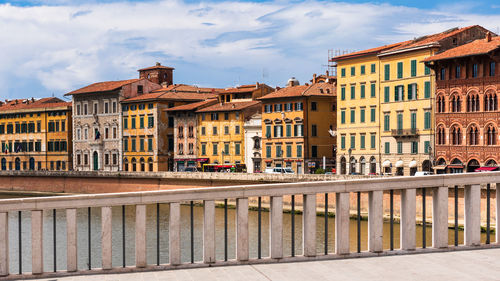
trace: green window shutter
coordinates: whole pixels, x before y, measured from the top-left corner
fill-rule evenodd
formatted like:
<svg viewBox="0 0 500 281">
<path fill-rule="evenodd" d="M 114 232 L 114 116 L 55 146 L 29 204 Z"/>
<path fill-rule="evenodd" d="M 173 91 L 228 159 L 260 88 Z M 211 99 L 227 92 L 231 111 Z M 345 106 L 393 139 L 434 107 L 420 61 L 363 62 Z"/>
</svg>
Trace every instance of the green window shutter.
<svg viewBox="0 0 500 281">
<path fill-rule="evenodd" d="M 370 86 L 371 86 L 371 92 L 370 90 L 371 94 L 371 97 L 375 97 L 376 95 L 376 86 L 373 82 Z"/>
<path fill-rule="evenodd" d="M 346 75 L 346 70 L 347 69 L 343 68 L 341 70 L 341 77 L 345 77 Z"/>
<path fill-rule="evenodd" d="M 430 75 L 430 71 L 431 72 L 429 67 L 425 66 L 425 69 L 424 74 L 426 75 Z"/>
<path fill-rule="evenodd" d="M 398 62 L 397 65 L 397 77 L 398 79 L 403 78 L 403 62 Z"/>
<path fill-rule="evenodd" d="M 411 63 L 411 76 L 414 77 L 417 75 L 417 62 L 416 60 L 412 60 Z"/>
<path fill-rule="evenodd" d="M 428 81 L 424 83 L 424 98 L 430 98 L 430 93 L 431 91 L 430 86 L 430 82 Z"/>
<path fill-rule="evenodd" d="M 385 142 L 385 154 L 389 154 L 390 152 L 390 143 L 389 142 Z"/>
<path fill-rule="evenodd" d="M 398 130 L 402 130 L 403 128 L 403 114 L 399 113 L 397 116 L 397 128 Z"/>
<path fill-rule="evenodd" d="M 355 86 L 351 86 L 351 99 L 355 99 Z"/>
<path fill-rule="evenodd" d="M 351 67 L 351 76 L 355 76 L 355 67 Z"/>
<path fill-rule="evenodd" d="M 266 146 L 266 157 L 269 158 L 271 157 L 271 146 Z"/>
<path fill-rule="evenodd" d="M 399 101 L 399 96 L 398 87 L 400 86 L 395 86 L 394 89 L 394 101 Z"/>
<path fill-rule="evenodd" d="M 206 155 L 206 144 L 202 144 L 201 149 L 201 153 L 202 155 Z"/>
<path fill-rule="evenodd" d="M 287 137 L 291 137 L 291 126 L 292 125 L 288 124 L 286 126 L 286 135 Z"/>
<path fill-rule="evenodd" d="M 266 138 L 270 138 L 271 136 L 271 127 L 270 125 L 266 125 Z"/>
<path fill-rule="evenodd" d="M 365 65 L 362 65 L 360 69 L 360 70 L 361 73 L 359 74 L 364 75 L 365 73 Z"/>
<path fill-rule="evenodd" d="M 388 64 L 387 63 L 384 67 L 384 79 L 386 80 L 390 80 L 390 65 Z"/>
<path fill-rule="evenodd" d="M 408 100 L 412 100 L 413 98 L 412 85 L 414 84 L 408 84 Z"/>
<path fill-rule="evenodd" d="M 387 85 L 384 89 L 384 102 L 389 102 L 390 100 L 390 89 Z"/>
<path fill-rule="evenodd" d="M 370 145 L 371 149 L 375 149 L 375 134 L 372 134 L 370 137 Z"/>
<path fill-rule="evenodd" d="M 350 117 L 350 123 L 355 123 L 355 110 L 353 109 L 351 109 L 351 115 L 350 113 L 351 117 L 350 115 L 351 119 Z"/>
<path fill-rule="evenodd" d="M 360 147 L 361 149 L 365 149 L 365 135 L 361 135 L 360 138 Z"/>
<path fill-rule="evenodd" d="M 430 141 L 425 141 L 424 144 L 424 153 L 428 154 L 429 152 L 430 145 Z"/>
<path fill-rule="evenodd" d="M 424 117 L 424 129 L 430 129 L 431 127 L 431 113 L 429 112 L 425 112 Z"/>
<path fill-rule="evenodd" d="M 345 117 L 346 119 L 346 113 L 343 109 L 341 112 L 341 124 L 345 124 L 346 122 Z"/>
<path fill-rule="evenodd" d="M 413 141 L 412 144 L 412 149 L 411 153 L 413 154 L 417 154 L 418 152 L 418 143 L 417 141 Z"/>
<path fill-rule="evenodd" d="M 402 142 L 397 142 L 397 152 L 398 154 L 402 154 L 403 152 L 403 146 Z"/>
<path fill-rule="evenodd" d="M 360 122 L 363 123 L 365 122 L 365 109 L 361 109 L 360 112 Z"/>
<path fill-rule="evenodd" d="M 148 140 L 148 151 L 153 151 L 153 140 L 154 139 L 150 138 Z"/>
<path fill-rule="evenodd" d="M 355 145 L 356 137 L 355 135 L 351 135 L 350 146 L 351 149 L 355 149 Z"/>
<path fill-rule="evenodd" d="M 342 135 L 341 138 L 341 149 L 345 149 L 345 135 Z"/>
<path fill-rule="evenodd" d="M 361 94 L 360 92 L 361 98 L 365 98 L 365 86 L 363 83 L 361 86 Z"/>
<path fill-rule="evenodd" d="M 384 131 L 389 131 L 390 129 L 390 117 L 389 115 L 385 115 L 384 118 Z"/>
<path fill-rule="evenodd" d="M 375 122 L 376 121 L 376 117 L 375 116 L 376 112 L 375 108 L 371 108 L 370 111 L 371 118 L 371 122 Z"/>
<path fill-rule="evenodd" d="M 302 145 L 297 145 L 297 157 L 302 157 Z"/>
<path fill-rule="evenodd" d="M 240 155 L 240 143 L 235 143 L 235 155 Z"/>
<path fill-rule="evenodd" d="M 341 87 L 341 100 L 345 100 L 346 96 L 346 91 L 345 87 Z"/>
<path fill-rule="evenodd" d="M 416 120 L 417 114 L 414 112 L 412 112 L 411 115 L 411 129 L 416 129 L 416 122 L 417 122 Z"/>
<path fill-rule="evenodd" d="M 376 71 L 376 65 L 375 64 L 371 64 L 371 73 L 375 73 Z"/>
<path fill-rule="evenodd" d="M 291 145 L 287 145 L 286 150 L 286 151 L 287 156 L 285 157 L 292 157 L 292 149 Z"/>
</svg>

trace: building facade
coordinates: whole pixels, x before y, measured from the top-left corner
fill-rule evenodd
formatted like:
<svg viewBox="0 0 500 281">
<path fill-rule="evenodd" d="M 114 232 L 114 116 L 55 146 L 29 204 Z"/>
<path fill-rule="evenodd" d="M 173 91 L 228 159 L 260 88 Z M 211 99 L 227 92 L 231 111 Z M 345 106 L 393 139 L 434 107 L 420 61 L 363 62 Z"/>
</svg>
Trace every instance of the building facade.
<svg viewBox="0 0 500 281">
<path fill-rule="evenodd" d="M 0 140 L 2 144 L 2 155 L 0 158 L 1 170 L 49 170 L 66 171 L 72 169 L 72 132 L 71 103 L 52 97 L 53 98 L 31 99 L 17 99 L 0 103 Z"/>
<path fill-rule="evenodd" d="M 436 55 L 424 60 L 437 74 L 436 100 L 435 104 L 436 112 L 435 153 L 436 161 L 435 172 L 440 173 L 449 173 L 472 172 L 478 170 L 497 170 L 500 162 L 500 141 L 498 132 L 500 123 L 500 113 L 498 103 L 500 92 L 500 73 L 499 69 L 500 55 L 500 38 L 488 34 L 483 38 Z"/>
<path fill-rule="evenodd" d="M 175 132 L 178 127 L 175 123 L 175 113 L 171 113 L 167 109 L 216 97 L 214 93 L 215 89 L 201 88 L 194 86 L 179 84 L 175 84 L 158 89 L 150 93 L 141 95 L 122 101 L 123 146 L 123 171 L 175 171 L 176 146 L 181 144 L 176 144 Z"/>
<path fill-rule="evenodd" d="M 262 135 L 263 165 L 262 169 L 274 167 L 285 167 L 290 168 L 296 173 L 314 173 L 316 169 L 323 167 L 323 158 L 325 158 L 325 168 L 330 171 L 335 168 L 336 122 L 336 88 L 335 81 L 319 82 L 308 85 L 298 85 L 298 80 L 290 79 L 287 86 L 261 98 L 262 104 Z"/>
<path fill-rule="evenodd" d="M 248 173 L 257 173 L 262 172 L 262 148 L 261 144 L 262 140 L 262 116 L 260 112 L 246 118 L 243 127 L 244 131 L 245 155 L 245 161 Z"/>
<path fill-rule="evenodd" d="M 72 96 L 73 108 L 73 148 L 75 159 L 73 166 L 73 170 L 86 171 L 118 171 L 122 169 L 122 137 L 121 139 L 122 125 L 121 120 L 122 112 L 121 101 L 133 97 L 143 94 L 162 87 L 146 79 L 132 79 L 130 80 L 101 82 L 90 85 L 66 94 L 66 96 Z"/>
</svg>

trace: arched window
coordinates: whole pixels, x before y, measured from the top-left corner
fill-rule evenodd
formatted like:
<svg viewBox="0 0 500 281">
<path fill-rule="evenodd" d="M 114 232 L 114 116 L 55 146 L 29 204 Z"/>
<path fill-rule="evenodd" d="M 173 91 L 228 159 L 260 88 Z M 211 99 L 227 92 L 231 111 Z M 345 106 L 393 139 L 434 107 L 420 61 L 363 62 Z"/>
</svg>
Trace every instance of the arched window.
<svg viewBox="0 0 500 281">
<path fill-rule="evenodd" d="M 459 95 L 458 94 L 451 96 L 450 105 L 450 111 L 453 112 L 461 112 L 461 99 Z M 441 112 L 444 112 L 444 101 L 443 102 L 443 111 Z M 443 99 L 444 100 L 444 96 Z"/>
<path fill-rule="evenodd" d="M 152 172 L 153 170 L 153 160 L 150 156 L 150 158 L 148 158 L 148 171 Z"/>
<path fill-rule="evenodd" d="M 445 100 L 444 96 L 441 95 L 437 97 L 437 104 L 436 108 L 439 113 L 445 112 Z"/>
<path fill-rule="evenodd" d="M 453 126 L 451 130 L 452 144 L 455 145 L 461 145 L 461 141 L 462 137 L 461 132 L 461 128 L 455 125 L 456 126 Z"/>
<path fill-rule="evenodd" d="M 443 126 L 439 126 L 437 130 L 437 144 L 442 145 L 446 144 L 445 133 L 445 128 Z"/>
<path fill-rule="evenodd" d="M 134 158 L 132 158 L 131 163 L 132 167 L 132 171 L 135 171 L 133 172 L 137 171 L 137 167 L 136 163 L 137 165 L 137 160 Z"/>
<path fill-rule="evenodd" d="M 144 158 L 140 158 L 140 171 L 145 171 L 145 162 Z"/>
<path fill-rule="evenodd" d="M 496 111 L 498 108 L 498 104 L 497 97 L 495 93 L 489 93 L 484 96 L 484 110 L 487 111 Z"/>
<path fill-rule="evenodd" d="M 473 126 L 470 127 L 468 131 L 468 136 L 469 140 L 468 144 L 471 145 L 478 145 L 479 143 L 479 135 L 477 127 L 473 125 Z"/>
<path fill-rule="evenodd" d="M 128 171 L 129 169 L 128 160 L 129 159 L 125 158 L 123 160 L 123 169 L 124 171 Z"/>
<path fill-rule="evenodd" d="M 467 111 L 470 112 L 476 112 L 480 110 L 479 95 L 477 94 L 469 94 L 467 98 Z"/>
<path fill-rule="evenodd" d="M 2 158 L 1 161 L 1 168 L 2 170 L 6 170 L 7 168 L 6 162 L 7 163 L 5 158 Z"/>
<path fill-rule="evenodd" d="M 492 124 L 488 125 L 485 131 L 485 136 L 486 144 L 489 145 L 496 145 L 497 133 L 496 129 Z"/>
</svg>

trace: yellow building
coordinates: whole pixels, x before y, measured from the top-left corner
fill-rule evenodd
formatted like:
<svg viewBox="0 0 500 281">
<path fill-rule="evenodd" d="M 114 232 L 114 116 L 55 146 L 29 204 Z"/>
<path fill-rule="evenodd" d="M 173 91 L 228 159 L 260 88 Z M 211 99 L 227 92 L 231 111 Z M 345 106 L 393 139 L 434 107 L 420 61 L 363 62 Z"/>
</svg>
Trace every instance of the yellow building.
<svg viewBox="0 0 500 281">
<path fill-rule="evenodd" d="M 380 133 L 380 112 L 379 96 L 380 80 L 380 62 L 376 54 L 399 45 L 399 43 L 356 52 L 336 57 L 332 59 L 337 64 L 337 106 L 338 110 L 337 119 L 337 174 L 350 174 L 357 173 L 364 174 L 380 172 L 380 153 L 379 149 Z"/>
<path fill-rule="evenodd" d="M 0 103 L 0 139 L 2 146 L 2 155 L 0 159 L 1 170 L 56 170 L 63 171 L 71 169 L 72 165 L 72 137 L 71 102 L 66 102 L 60 99 L 52 97 L 53 98 L 31 99 L 18 99 Z"/>
<path fill-rule="evenodd" d="M 122 101 L 122 126 L 123 130 L 122 134 L 123 168 L 124 171 L 171 171 L 174 169 L 174 152 L 175 144 L 174 133 L 175 125 L 174 123 L 175 113 L 169 114 L 166 109 L 211 98 L 215 98 L 214 89 L 179 84 L 175 84 L 154 91 L 150 93 L 141 95 Z"/>
<path fill-rule="evenodd" d="M 378 54 L 381 69 L 380 76 L 380 84 L 381 156 L 382 170 L 384 174 L 401 175 L 414 175 L 416 171 L 432 171 L 434 135 L 435 74 L 421 62 L 426 58 L 443 51 L 466 43 L 472 40 L 485 37 L 487 30 L 479 26 L 472 26 L 448 30 L 444 32 L 419 38 L 401 43 L 398 47 L 386 50 Z"/>
<path fill-rule="evenodd" d="M 336 97 L 335 82 L 332 77 L 325 81 L 317 82 L 315 77 L 310 85 L 298 85 L 298 80 L 290 79 L 287 87 L 278 90 L 259 99 L 262 103 L 262 138 L 263 160 L 266 168 L 277 167 L 291 168 L 296 173 L 312 173 L 322 166 L 324 156 L 327 170 L 334 168 L 335 155 L 336 105 Z"/>
<path fill-rule="evenodd" d="M 227 89 L 219 93 L 219 101 L 217 104 L 200 109 L 196 111 L 198 117 L 197 140 L 197 144 L 198 158 L 202 159 L 206 158 L 207 162 L 199 164 L 245 164 L 245 137 L 243 128 L 246 119 L 261 112 L 261 107 L 260 102 L 255 99 L 267 94 L 274 89 L 264 84 L 257 84 L 253 85 L 246 85 L 234 88 Z"/>
<path fill-rule="evenodd" d="M 337 161 L 339 174 L 356 173 L 362 174 L 377 173 L 412 175 L 418 170 L 429 170 L 431 165 L 434 141 L 433 136 L 433 110 L 435 77 L 420 61 L 436 53 L 460 45 L 475 38 L 483 38 L 487 30 L 479 26 L 471 26 L 465 28 L 448 30 L 444 32 L 415 39 L 339 56 L 332 59 L 336 64 L 338 75 L 337 97 L 338 103 L 338 146 Z"/>
</svg>

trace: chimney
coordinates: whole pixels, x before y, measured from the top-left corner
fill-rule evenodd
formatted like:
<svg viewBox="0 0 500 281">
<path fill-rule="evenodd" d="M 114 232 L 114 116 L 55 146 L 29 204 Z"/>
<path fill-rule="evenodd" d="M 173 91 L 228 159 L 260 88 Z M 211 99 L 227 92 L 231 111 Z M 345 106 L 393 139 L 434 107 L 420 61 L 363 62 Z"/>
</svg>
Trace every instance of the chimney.
<svg viewBox="0 0 500 281">
<path fill-rule="evenodd" d="M 326 73 L 327 79 L 329 75 L 329 71 L 327 69 Z"/>
<path fill-rule="evenodd" d="M 256 82 L 256 88 L 258 89 L 260 85 L 259 82 Z"/>
<path fill-rule="evenodd" d="M 156 66 L 161 66 L 161 63 L 160 62 L 156 62 Z"/>
<path fill-rule="evenodd" d="M 276 91 L 280 90 L 281 88 L 278 86 L 276 86 Z"/>
<path fill-rule="evenodd" d="M 167 88 L 168 84 L 167 82 L 162 82 L 161 84 L 162 88 Z"/>
<path fill-rule="evenodd" d="M 313 79 L 312 83 L 315 84 L 316 82 L 316 78 L 317 76 L 315 72 L 313 75 Z"/>
<path fill-rule="evenodd" d="M 487 42 L 491 42 L 492 36 L 491 37 L 491 32 L 488 31 L 486 34 L 486 39 L 485 37 L 486 41 Z"/>
</svg>

